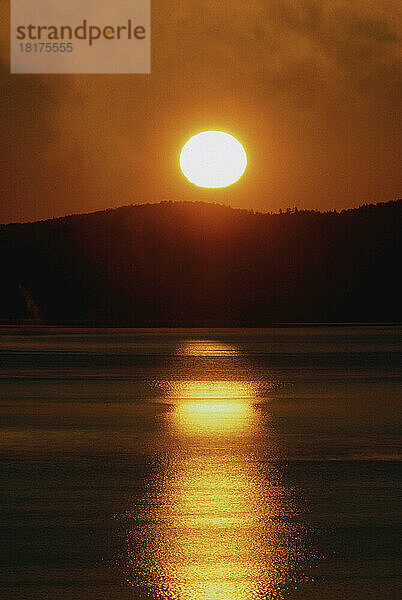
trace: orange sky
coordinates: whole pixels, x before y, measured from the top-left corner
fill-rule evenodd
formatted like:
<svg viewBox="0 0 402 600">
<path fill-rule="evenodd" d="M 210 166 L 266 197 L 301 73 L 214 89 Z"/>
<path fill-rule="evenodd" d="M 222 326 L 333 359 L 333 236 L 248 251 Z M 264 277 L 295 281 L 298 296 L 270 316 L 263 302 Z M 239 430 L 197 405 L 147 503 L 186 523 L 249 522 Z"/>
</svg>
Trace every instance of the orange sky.
<svg viewBox="0 0 402 600">
<path fill-rule="evenodd" d="M 401 8 L 398 0 L 299 0 L 251 0 L 244 2 L 229 0 L 153 0 L 152 47 L 152 75 L 9 75 L 9 22 L 1 20 L 1 76 L 0 123 L 1 133 L 0 222 L 32 220 L 123 205 L 164 200 L 206 200 L 227 203 L 231 206 L 273 211 L 288 207 L 328 209 L 396 199 L 400 193 L 400 122 L 399 115 L 401 82 L 400 53 Z M 249 166 L 243 180 L 226 190 L 203 190 L 189 185 L 178 169 L 178 157 L 182 144 L 193 134 L 205 129 L 222 129 L 238 137 L 248 152 Z M 8 2 L 0 0 L 2 14 L 8 10 Z"/>
</svg>

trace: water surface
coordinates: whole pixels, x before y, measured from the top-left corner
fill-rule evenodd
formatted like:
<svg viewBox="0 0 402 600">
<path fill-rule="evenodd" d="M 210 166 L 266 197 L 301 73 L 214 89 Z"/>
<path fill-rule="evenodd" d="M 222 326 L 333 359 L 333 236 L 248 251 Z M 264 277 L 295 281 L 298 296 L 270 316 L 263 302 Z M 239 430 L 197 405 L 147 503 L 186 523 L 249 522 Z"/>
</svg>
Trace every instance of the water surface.
<svg viewBox="0 0 402 600">
<path fill-rule="evenodd" d="M 4 329 L 0 334 L 0 442 L 2 530 L 0 597 L 13 599 L 126 600 L 278 600 L 393 599 L 398 597 L 398 504 L 400 489 L 399 413 L 401 382 L 401 329 L 388 327 L 318 327 L 254 330 L 41 330 L 29 332 Z"/>
</svg>

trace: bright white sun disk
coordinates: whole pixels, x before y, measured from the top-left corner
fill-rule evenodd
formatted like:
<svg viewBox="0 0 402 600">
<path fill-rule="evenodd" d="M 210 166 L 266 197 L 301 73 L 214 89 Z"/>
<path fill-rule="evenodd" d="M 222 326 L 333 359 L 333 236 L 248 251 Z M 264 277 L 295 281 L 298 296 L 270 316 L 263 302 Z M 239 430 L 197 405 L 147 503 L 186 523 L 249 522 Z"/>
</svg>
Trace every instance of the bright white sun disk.
<svg viewBox="0 0 402 600">
<path fill-rule="evenodd" d="M 180 166 L 183 173 L 190 182 L 200 187 L 213 188 L 227 187 L 240 179 L 247 167 L 247 155 L 241 143 L 230 134 L 219 131 L 204 131 L 190 138 L 182 149 L 180 157 Z"/>
</svg>

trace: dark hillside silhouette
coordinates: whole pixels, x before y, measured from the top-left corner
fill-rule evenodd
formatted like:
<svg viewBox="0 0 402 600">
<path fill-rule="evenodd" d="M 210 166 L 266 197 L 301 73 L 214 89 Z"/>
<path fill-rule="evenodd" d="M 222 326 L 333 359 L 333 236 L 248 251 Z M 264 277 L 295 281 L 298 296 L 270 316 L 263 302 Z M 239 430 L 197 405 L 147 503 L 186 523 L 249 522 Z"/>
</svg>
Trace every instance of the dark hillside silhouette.
<svg viewBox="0 0 402 600">
<path fill-rule="evenodd" d="M 0 226 L 0 248 L 2 260 L 2 291 L 0 297 L 0 321 L 4 323 L 21 323 L 30 317 L 22 290 L 29 290 L 30 298 L 44 324 L 122 325 L 261 325 L 278 322 L 392 322 L 401 320 L 400 274 L 401 252 L 400 232 L 402 200 L 339 212 L 289 211 L 278 214 L 258 214 L 207 203 L 164 203 L 153 205 L 130 206 L 91 214 L 79 215 L 35 223 Z"/>
</svg>

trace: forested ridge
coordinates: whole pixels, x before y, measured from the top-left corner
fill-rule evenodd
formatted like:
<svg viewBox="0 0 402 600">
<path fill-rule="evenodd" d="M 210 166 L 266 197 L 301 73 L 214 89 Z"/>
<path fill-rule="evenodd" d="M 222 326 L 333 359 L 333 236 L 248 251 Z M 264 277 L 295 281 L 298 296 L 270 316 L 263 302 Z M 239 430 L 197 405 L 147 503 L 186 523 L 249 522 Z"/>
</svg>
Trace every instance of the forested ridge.
<svg viewBox="0 0 402 600">
<path fill-rule="evenodd" d="M 263 325 L 288 322 L 393 322 L 401 320 L 400 272 L 401 258 L 401 200 L 337 212 L 327 212 L 288 210 L 279 214 L 262 214 L 209 203 L 173 202 L 129 206 L 83 215 L 76 215 L 34 223 L 0 225 L 0 248 L 2 259 L 2 291 L 0 299 L 0 323 L 18 323 L 30 322 L 60 325 L 80 324 L 97 326 L 198 325 Z"/>
</svg>

